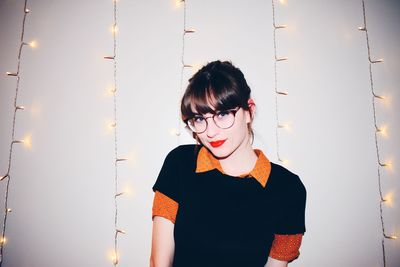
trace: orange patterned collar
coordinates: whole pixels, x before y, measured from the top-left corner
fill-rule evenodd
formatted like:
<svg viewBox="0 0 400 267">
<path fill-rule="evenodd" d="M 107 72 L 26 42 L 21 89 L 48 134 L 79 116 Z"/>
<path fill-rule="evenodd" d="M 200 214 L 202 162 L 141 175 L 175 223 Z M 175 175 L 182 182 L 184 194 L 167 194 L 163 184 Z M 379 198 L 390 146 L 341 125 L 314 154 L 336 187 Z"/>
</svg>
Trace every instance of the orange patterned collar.
<svg viewBox="0 0 400 267">
<path fill-rule="evenodd" d="M 250 173 L 245 175 L 241 175 L 240 177 L 244 177 L 249 176 L 253 177 L 264 187 L 265 187 L 269 177 L 271 170 L 271 164 L 267 157 L 263 153 L 260 149 L 253 149 L 258 157 L 255 165 L 253 169 Z M 200 150 L 197 158 L 197 162 L 196 173 L 209 171 L 213 169 L 218 169 L 221 173 L 225 173 L 224 172 L 219 161 L 212 154 L 203 145 Z"/>
</svg>

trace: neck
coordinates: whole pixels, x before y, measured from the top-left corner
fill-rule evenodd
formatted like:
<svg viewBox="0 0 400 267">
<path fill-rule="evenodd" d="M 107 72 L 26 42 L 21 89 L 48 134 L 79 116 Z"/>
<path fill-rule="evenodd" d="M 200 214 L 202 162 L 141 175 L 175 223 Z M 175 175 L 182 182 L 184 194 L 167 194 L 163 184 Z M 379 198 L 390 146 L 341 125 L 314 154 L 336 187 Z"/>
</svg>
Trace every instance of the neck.
<svg viewBox="0 0 400 267">
<path fill-rule="evenodd" d="M 232 176 L 238 176 L 242 174 L 246 174 L 250 172 L 254 167 L 257 160 L 257 156 L 252 147 L 250 143 L 248 137 L 246 141 L 241 144 L 232 154 L 225 158 L 219 160 L 219 161 L 224 172 L 225 173 Z"/>
</svg>

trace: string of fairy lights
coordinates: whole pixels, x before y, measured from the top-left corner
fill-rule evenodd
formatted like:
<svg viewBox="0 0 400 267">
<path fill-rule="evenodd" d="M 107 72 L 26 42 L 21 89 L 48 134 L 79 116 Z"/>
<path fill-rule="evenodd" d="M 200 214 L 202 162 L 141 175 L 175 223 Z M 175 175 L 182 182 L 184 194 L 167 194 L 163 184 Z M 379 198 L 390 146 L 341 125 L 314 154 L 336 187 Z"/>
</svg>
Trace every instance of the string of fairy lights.
<svg viewBox="0 0 400 267">
<path fill-rule="evenodd" d="M 187 15 L 186 14 L 187 7 L 186 2 L 188 1 L 184 0 L 178 0 L 177 4 L 183 4 L 183 22 L 182 41 L 181 62 L 180 84 L 180 95 L 183 91 L 183 81 L 184 73 L 185 69 L 191 68 L 195 67 L 194 66 L 185 62 L 185 45 L 186 35 L 189 34 L 195 33 L 195 29 L 190 28 L 187 28 L 186 19 Z M 177 137 L 177 142 L 179 146 L 180 143 L 180 139 L 182 123 L 182 122 L 179 115 L 178 118 L 178 124 L 177 128 L 174 133 Z"/>
<path fill-rule="evenodd" d="M 114 184 L 115 188 L 114 201 L 114 245 L 113 252 L 111 257 L 113 265 L 116 266 L 118 265 L 119 261 L 118 238 L 120 234 L 126 234 L 125 231 L 118 227 L 118 198 L 124 194 L 124 191 L 119 191 L 118 180 L 118 164 L 123 161 L 127 161 L 127 158 L 123 158 L 118 156 L 118 152 L 117 125 L 118 125 L 117 120 L 117 40 L 116 36 L 118 31 L 117 18 L 117 0 L 113 0 L 113 22 L 111 30 L 113 35 L 113 54 L 108 56 L 104 56 L 104 60 L 108 60 L 113 62 L 113 87 L 110 91 L 113 96 L 113 105 L 114 121 L 108 126 L 113 129 L 114 135 L 114 154 L 115 158 L 114 163 Z"/>
<path fill-rule="evenodd" d="M 0 242 L 0 267 L 2 266 L 4 258 L 4 248 L 7 241 L 6 235 L 8 214 L 12 212 L 12 210 L 9 206 L 8 200 L 9 200 L 10 185 L 11 179 L 11 170 L 13 155 L 13 148 L 15 144 L 22 144 L 27 147 L 31 147 L 31 140 L 30 136 L 27 136 L 22 139 L 15 139 L 15 133 L 17 114 L 20 111 L 24 111 L 25 107 L 18 104 L 18 98 L 20 86 L 21 76 L 20 72 L 22 64 L 23 49 L 26 45 L 34 49 L 37 45 L 36 41 L 25 42 L 24 38 L 25 34 L 25 27 L 27 15 L 30 13 L 30 9 L 27 8 L 28 2 L 25 0 L 24 2 L 22 26 L 20 38 L 18 55 L 17 60 L 17 70 L 14 72 L 6 72 L 7 77 L 16 77 L 16 83 L 14 101 L 13 107 L 14 107 L 12 126 L 11 128 L 12 130 L 11 139 L 8 158 L 8 165 L 6 173 L 0 177 L 0 181 L 5 181 L 6 185 L 4 203 L 4 213 L 2 229 L 1 237 Z"/>
<path fill-rule="evenodd" d="M 370 42 L 368 33 L 366 13 L 365 8 L 365 4 L 364 0 L 362 0 L 363 18 L 363 26 L 358 27 L 359 30 L 365 32 L 366 41 L 368 56 L 369 73 L 371 94 L 372 98 L 372 102 L 373 120 L 375 130 L 374 131 L 374 136 L 376 152 L 377 160 L 377 169 L 378 185 L 379 195 L 380 199 L 379 204 L 380 217 L 382 233 L 382 238 L 381 242 L 382 246 L 382 254 L 383 266 L 386 267 L 385 239 L 395 240 L 398 237 L 394 235 L 388 235 L 385 230 L 385 225 L 383 213 L 383 204 L 391 202 L 390 196 L 384 197 L 382 188 L 381 173 L 381 168 L 386 168 L 391 167 L 391 163 L 381 161 L 381 155 L 380 148 L 378 140 L 378 135 L 385 135 L 386 129 L 385 127 L 378 126 L 377 118 L 376 105 L 376 101 L 380 101 L 385 100 L 385 97 L 380 95 L 376 93 L 374 86 L 374 78 L 372 69 L 372 65 L 383 62 L 383 59 L 372 59 L 371 56 Z"/>
<path fill-rule="evenodd" d="M 275 2 L 276 1 L 272 0 L 272 9 L 273 29 L 273 33 L 274 55 L 274 79 L 275 101 L 275 105 L 276 125 L 275 129 L 276 137 L 276 151 L 278 160 L 283 163 L 287 163 L 287 160 L 282 159 L 280 153 L 280 147 L 279 130 L 288 128 L 288 124 L 281 124 L 279 117 L 279 104 L 278 97 L 283 96 L 287 96 L 289 92 L 278 90 L 278 63 L 289 59 L 286 57 L 278 57 L 277 52 L 276 31 L 287 28 L 287 25 L 281 24 L 276 24 L 275 9 Z"/>
</svg>

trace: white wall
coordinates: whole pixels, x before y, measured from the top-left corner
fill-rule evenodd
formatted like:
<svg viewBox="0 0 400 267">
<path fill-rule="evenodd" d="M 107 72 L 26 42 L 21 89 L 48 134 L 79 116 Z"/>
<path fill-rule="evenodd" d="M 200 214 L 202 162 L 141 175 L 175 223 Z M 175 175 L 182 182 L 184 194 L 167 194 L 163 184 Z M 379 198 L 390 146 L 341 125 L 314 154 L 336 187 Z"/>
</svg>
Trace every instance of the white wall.
<svg viewBox="0 0 400 267">
<path fill-rule="evenodd" d="M 111 0 L 61 1 L 35 0 L 27 4 L 32 11 L 27 17 L 25 39 L 38 41 L 37 49 L 24 48 L 18 104 L 26 106 L 26 110 L 17 114 L 16 138 L 23 138 L 27 134 L 32 135 L 32 149 L 15 145 L 12 160 L 9 206 L 14 210 L 8 217 L 4 267 L 79 266 L 112 266 L 109 254 L 113 247 L 114 221 L 114 136 L 105 125 L 113 119 L 113 98 L 104 94 L 113 81 L 113 65 L 101 57 L 112 53 L 113 4 Z M 308 191 L 306 229 L 300 258 L 290 266 L 382 266 L 381 235 L 376 154 L 365 34 L 356 29 L 362 24 L 362 1 L 329 1 L 303 0 L 276 4 L 277 23 L 290 25 L 288 29 L 277 32 L 278 55 L 290 57 L 288 61 L 279 64 L 278 77 L 280 86 L 291 94 L 279 98 L 279 115 L 283 122 L 291 122 L 291 129 L 280 133 L 280 154 L 291 161 L 287 167 L 300 175 Z M 119 224 L 128 234 L 119 238 L 120 266 L 147 266 L 150 251 L 152 187 L 167 152 L 179 142 L 170 132 L 177 125 L 180 90 L 180 59 L 182 46 L 183 8 L 174 6 L 173 1 L 137 1 L 119 0 L 117 45 L 118 61 L 117 125 L 119 154 L 134 159 L 118 166 L 120 188 L 130 187 L 133 194 L 119 199 Z M 187 36 L 185 58 L 188 63 L 202 64 L 215 59 L 228 59 L 242 69 L 252 89 L 258 110 L 255 125 L 256 137 L 255 146 L 261 148 L 271 160 L 276 162 L 275 124 L 275 101 L 273 75 L 272 9 L 270 1 L 197 1 L 187 0 L 187 27 L 197 29 L 196 33 Z M 378 139 L 382 158 L 393 160 L 393 169 L 381 169 L 383 193 L 394 192 L 392 207 L 384 206 L 383 213 L 387 233 L 400 235 L 399 137 L 400 129 L 399 75 L 400 3 L 393 0 L 376 1 L 367 0 L 366 4 L 372 56 L 386 60 L 372 67 L 376 91 L 391 97 L 387 103 L 377 102 L 377 122 L 389 125 L 389 137 Z M 0 5 L 0 176 L 5 172 L 8 160 L 16 79 L 3 74 L 16 69 L 24 0 L 1 0 Z M 386 240 L 387 266 L 396 267 L 400 265 L 400 241 Z M 191 137 L 185 132 L 179 143 L 191 143 Z M 184 75 L 185 84 L 192 73 L 188 70 Z M 5 192 L 5 181 L 0 183 L 1 195 Z"/>
</svg>

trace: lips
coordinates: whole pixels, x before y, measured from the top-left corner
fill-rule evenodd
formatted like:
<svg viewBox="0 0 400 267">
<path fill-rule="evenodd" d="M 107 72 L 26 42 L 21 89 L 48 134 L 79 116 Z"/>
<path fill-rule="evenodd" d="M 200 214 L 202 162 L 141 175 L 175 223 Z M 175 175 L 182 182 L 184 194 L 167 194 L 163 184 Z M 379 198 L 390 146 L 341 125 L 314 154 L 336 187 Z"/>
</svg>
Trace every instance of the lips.
<svg viewBox="0 0 400 267">
<path fill-rule="evenodd" d="M 219 141 L 214 141 L 210 142 L 211 146 L 215 148 L 216 147 L 218 147 L 222 145 L 226 140 L 217 140 Z"/>
</svg>

